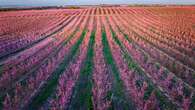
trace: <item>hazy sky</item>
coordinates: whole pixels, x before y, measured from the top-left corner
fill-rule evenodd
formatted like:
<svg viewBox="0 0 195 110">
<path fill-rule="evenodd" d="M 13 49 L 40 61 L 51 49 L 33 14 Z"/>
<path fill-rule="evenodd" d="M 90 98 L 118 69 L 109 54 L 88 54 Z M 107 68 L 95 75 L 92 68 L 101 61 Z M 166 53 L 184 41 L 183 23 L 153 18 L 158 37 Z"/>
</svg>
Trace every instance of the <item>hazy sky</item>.
<svg viewBox="0 0 195 110">
<path fill-rule="evenodd" d="M 129 4 L 133 3 L 140 4 L 148 4 L 153 3 L 153 4 L 157 3 L 168 4 L 195 4 L 195 0 L 0 0 L 0 6 L 14 5 L 15 6 L 39 6 L 56 5 L 88 5 L 93 4 L 91 5 L 96 4 Z"/>
</svg>

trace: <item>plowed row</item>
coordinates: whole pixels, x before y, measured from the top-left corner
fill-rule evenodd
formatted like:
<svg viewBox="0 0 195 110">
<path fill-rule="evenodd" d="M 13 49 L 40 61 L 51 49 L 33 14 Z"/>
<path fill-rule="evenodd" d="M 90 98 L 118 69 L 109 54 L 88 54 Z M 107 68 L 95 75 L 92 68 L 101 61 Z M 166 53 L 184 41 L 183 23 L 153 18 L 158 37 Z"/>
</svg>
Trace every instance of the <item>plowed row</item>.
<svg viewBox="0 0 195 110">
<path fill-rule="evenodd" d="M 0 109 L 7 110 L 62 110 L 66 109 L 71 110 L 86 110 L 90 109 L 99 110 L 106 110 L 110 109 L 119 110 L 191 110 L 195 109 L 195 18 L 195 7 L 184 7 L 92 7 L 77 9 L 63 9 L 34 11 L 36 10 L 13 12 L 0 12 Z"/>
</svg>

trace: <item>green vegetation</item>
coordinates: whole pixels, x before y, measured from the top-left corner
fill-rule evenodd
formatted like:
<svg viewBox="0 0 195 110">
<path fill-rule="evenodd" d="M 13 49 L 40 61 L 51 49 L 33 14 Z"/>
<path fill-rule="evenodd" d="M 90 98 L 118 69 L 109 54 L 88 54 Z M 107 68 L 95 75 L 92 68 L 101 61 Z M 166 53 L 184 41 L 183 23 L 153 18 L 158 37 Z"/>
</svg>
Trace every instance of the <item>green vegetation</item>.
<svg viewBox="0 0 195 110">
<path fill-rule="evenodd" d="M 60 48 L 55 50 L 56 51 L 52 53 L 55 53 L 50 55 L 52 56 L 55 55 L 60 51 L 63 46 L 65 46 L 75 35 L 77 31 L 78 33 L 79 28 L 76 28 L 72 34 L 63 42 L 61 47 Z M 1 110 L 2 106 L 3 106 L 3 102 L 6 94 L 2 94 L 4 95 L 0 96 L 0 110 Z M 26 81 L 27 81 L 26 78 L 20 81 L 22 82 L 19 82 L 23 85 L 26 85 L 27 84 Z M 42 64 L 44 63 L 48 63 L 48 59 L 44 60 Z M 0 76 L 1 74 L 1 68 L 3 68 L 3 65 L 1 65 L 0 68 Z M 11 89 L 11 90 L 7 92 L 10 93 L 10 91 L 13 92 L 13 89 L 15 88 Z M 35 68 L 34 72 L 36 70 Z"/>
<path fill-rule="evenodd" d="M 167 97 L 165 95 L 164 96 L 160 90 L 156 90 L 155 93 L 156 96 L 159 101 L 159 105 L 160 109 L 165 110 L 177 110 L 177 109 L 176 105 L 174 105 L 169 101 L 167 101 Z"/>
<path fill-rule="evenodd" d="M 68 55 L 66 56 L 65 57 L 61 64 L 56 69 L 52 74 L 52 76 L 46 84 L 41 90 L 39 94 L 35 97 L 34 97 L 32 101 L 27 108 L 29 110 L 34 110 L 40 107 L 48 97 L 52 94 L 56 87 L 58 82 L 59 77 L 63 72 L 66 68 L 67 66 L 74 57 L 76 54 L 80 44 L 81 44 L 86 34 L 86 30 L 85 29 L 82 33 L 81 37 L 79 39 L 76 43 L 71 49 Z"/>
<path fill-rule="evenodd" d="M 155 63 L 156 68 L 159 70 L 160 68 L 160 64 L 159 63 Z"/>
<path fill-rule="evenodd" d="M 118 110 L 116 109 L 129 110 L 134 110 L 135 108 L 135 106 L 131 103 L 129 99 L 126 98 L 123 84 L 121 79 L 120 78 L 119 72 L 118 68 L 117 68 L 111 52 L 107 38 L 106 33 L 104 28 L 102 28 L 102 37 L 103 51 L 103 55 L 104 53 L 105 60 L 113 75 L 112 90 L 111 89 L 112 95 L 109 93 L 109 97 L 110 96 L 112 101 L 112 105 L 110 109 L 114 109 Z"/>
<path fill-rule="evenodd" d="M 93 109 L 92 100 L 92 79 L 93 63 L 94 49 L 93 49 L 95 42 L 95 31 L 93 31 L 90 37 L 90 42 L 89 40 L 87 55 L 83 64 L 83 66 L 81 70 L 79 78 L 74 89 L 74 91 L 72 95 L 71 102 L 69 108 L 71 110 L 75 110 L 79 109 L 86 110 L 91 110 Z"/>
<path fill-rule="evenodd" d="M 0 110 L 2 110 L 3 105 L 3 101 L 5 97 L 6 96 L 0 96 Z"/>
<path fill-rule="evenodd" d="M 150 84 L 149 84 L 144 94 L 143 100 L 144 98 L 144 100 L 148 100 L 150 96 L 154 89 L 154 87 Z"/>
<path fill-rule="evenodd" d="M 144 79 L 147 83 L 149 85 L 144 95 L 144 98 L 143 99 L 147 100 L 152 92 L 153 91 L 154 91 L 156 96 L 159 101 L 159 105 L 161 109 L 166 110 L 177 110 L 177 106 L 170 101 L 162 92 L 162 91 L 159 90 L 157 86 L 156 88 L 156 85 L 154 85 L 150 78 L 149 78 L 141 68 L 132 58 L 128 53 L 127 51 L 123 51 L 124 55 L 123 53 L 124 57 L 124 60 L 127 62 L 129 69 L 136 71 L 136 72 L 140 77 L 144 78 Z M 133 43 L 131 39 L 129 37 L 125 36 L 124 37 L 129 43 Z M 123 47 L 125 46 L 120 46 L 121 45 L 123 44 L 121 43 L 118 45 L 122 48 Z M 124 34 L 121 30 L 120 32 L 124 35 Z M 117 35 L 115 39 L 119 39 L 117 37 Z M 119 26 L 118 29 L 120 30 Z M 121 49 L 124 50 L 126 49 Z"/>
</svg>

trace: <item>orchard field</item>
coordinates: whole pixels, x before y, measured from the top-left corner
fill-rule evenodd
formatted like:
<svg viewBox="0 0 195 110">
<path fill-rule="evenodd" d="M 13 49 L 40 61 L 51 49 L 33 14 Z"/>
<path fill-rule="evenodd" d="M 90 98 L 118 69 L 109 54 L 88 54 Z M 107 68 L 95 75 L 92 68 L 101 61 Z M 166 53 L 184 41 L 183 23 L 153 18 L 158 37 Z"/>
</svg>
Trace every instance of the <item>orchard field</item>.
<svg viewBox="0 0 195 110">
<path fill-rule="evenodd" d="M 54 9 L 36 10 L 0 11 L 0 110 L 97 110 L 195 110 L 195 6 L 178 6 L 156 7 L 135 7 L 85 7 L 77 9 Z"/>
</svg>

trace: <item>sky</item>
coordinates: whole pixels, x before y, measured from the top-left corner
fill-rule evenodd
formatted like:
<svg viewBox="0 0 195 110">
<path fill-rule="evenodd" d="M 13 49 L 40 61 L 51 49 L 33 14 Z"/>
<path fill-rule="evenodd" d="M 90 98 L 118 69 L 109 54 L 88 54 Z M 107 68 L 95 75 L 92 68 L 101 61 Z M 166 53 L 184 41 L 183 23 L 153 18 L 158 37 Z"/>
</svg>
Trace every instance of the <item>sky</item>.
<svg viewBox="0 0 195 110">
<path fill-rule="evenodd" d="M 0 6 L 47 6 L 64 5 L 89 5 L 106 4 L 195 4 L 195 0 L 0 0 Z"/>
</svg>

